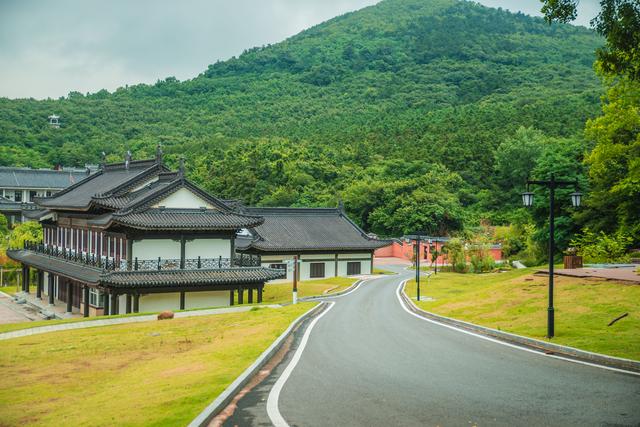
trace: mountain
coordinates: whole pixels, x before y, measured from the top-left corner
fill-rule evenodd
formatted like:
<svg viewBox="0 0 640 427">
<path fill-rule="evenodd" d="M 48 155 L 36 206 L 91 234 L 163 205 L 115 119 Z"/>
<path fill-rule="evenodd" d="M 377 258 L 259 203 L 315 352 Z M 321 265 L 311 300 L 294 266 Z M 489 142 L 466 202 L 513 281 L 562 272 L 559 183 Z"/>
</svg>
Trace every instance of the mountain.
<svg viewBox="0 0 640 427">
<path fill-rule="evenodd" d="M 383 234 L 404 232 L 409 227 L 427 228 L 444 233 L 462 228 L 468 220 L 467 206 L 479 215 L 500 218 L 500 187 L 494 179 L 496 149 L 522 127 L 532 127 L 549 138 L 579 139 L 579 149 L 588 149 L 581 136 L 585 121 L 598 114 L 602 87 L 593 70 L 594 51 L 603 41 L 587 28 L 546 24 L 543 20 L 458 0 L 385 0 L 376 5 L 329 20 L 277 44 L 247 50 L 239 57 L 216 63 L 194 79 L 180 82 L 170 77 L 148 86 L 143 84 L 85 95 L 75 92 L 60 100 L 0 99 L 0 165 L 50 166 L 55 164 L 76 165 L 98 162 L 103 150 L 112 158 L 121 158 L 128 148 L 136 157 L 151 156 L 157 142 L 161 142 L 170 160 L 185 154 L 192 179 L 223 197 L 240 198 L 251 204 L 327 205 L 341 197 L 361 225 Z M 61 115 L 61 129 L 50 128 L 46 117 L 53 113 Z"/>
</svg>

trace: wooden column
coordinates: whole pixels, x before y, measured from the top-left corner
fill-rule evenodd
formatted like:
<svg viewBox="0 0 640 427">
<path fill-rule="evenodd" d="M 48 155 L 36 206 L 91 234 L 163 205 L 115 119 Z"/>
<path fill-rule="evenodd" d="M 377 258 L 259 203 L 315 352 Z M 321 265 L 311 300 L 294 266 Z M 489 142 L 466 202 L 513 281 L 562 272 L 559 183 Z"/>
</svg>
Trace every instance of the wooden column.
<svg viewBox="0 0 640 427">
<path fill-rule="evenodd" d="M 110 314 L 113 315 L 119 314 L 118 311 L 118 294 L 112 291 L 111 296 L 111 301 Z"/>
<path fill-rule="evenodd" d="M 185 308 L 185 293 L 186 292 L 182 291 L 180 293 L 180 310 L 184 310 Z"/>
<path fill-rule="evenodd" d="M 373 274 L 374 270 L 374 251 L 372 251 L 371 254 L 371 261 L 370 270 L 370 274 Z"/>
<path fill-rule="evenodd" d="M 264 285 L 260 285 L 257 289 L 257 301 L 258 303 L 262 303 L 262 299 L 263 289 Z"/>
<path fill-rule="evenodd" d="M 29 292 L 30 279 L 29 275 L 30 269 L 28 266 L 24 266 L 23 269 L 23 291 L 28 294 Z"/>
<path fill-rule="evenodd" d="M 71 314 L 72 310 L 72 302 L 73 298 L 72 291 L 72 285 L 71 281 L 67 280 L 66 283 L 66 312 Z"/>
<path fill-rule="evenodd" d="M 48 277 L 48 293 L 49 305 L 53 306 L 54 304 L 54 281 L 55 279 L 53 274 L 49 272 Z"/>
<path fill-rule="evenodd" d="M 42 270 L 38 270 L 37 277 L 37 282 L 36 297 L 41 300 L 42 300 L 42 294 L 44 282 L 44 273 Z"/>
<path fill-rule="evenodd" d="M 110 295 L 105 289 L 104 294 L 104 300 L 103 315 L 108 316 L 110 313 Z"/>
<path fill-rule="evenodd" d="M 180 235 L 180 269 L 184 269 L 185 267 L 185 261 L 186 245 L 186 241 L 184 235 Z M 183 297 L 181 295 L 181 302 Z"/>
<path fill-rule="evenodd" d="M 83 313 L 83 317 L 89 317 L 89 298 L 90 300 L 89 287 L 86 285 L 84 285 L 84 290 L 83 288 L 84 294 L 84 300 Z"/>
<path fill-rule="evenodd" d="M 251 304 L 253 303 L 253 288 L 249 288 L 247 289 L 248 293 L 248 303 Z"/>
<path fill-rule="evenodd" d="M 130 314 L 132 310 L 132 297 L 130 293 L 127 293 L 126 296 L 126 314 Z"/>
<path fill-rule="evenodd" d="M 230 306 L 233 306 L 234 304 L 234 290 L 230 290 Z"/>
<path fill-rule="evenodd" d="M 139 311 L 139 301 L 140 295 L 136 293 L 133 297 L 133 311 L 134 313 L 138 313 Z"/>
<path fill-rule="evenodd" d="M 242 287 L 239 287 L 238 290 L 238 304 L 242 304 L 244 303 L 243 292 L 244 291 Z"/>
<path fill-rule="evenodd" d="M 338 261 L 338 255 L 336 252 L 335 257 L 334 273 L 334 277 L 338 277 L 339 262 Z"/>
</svg>

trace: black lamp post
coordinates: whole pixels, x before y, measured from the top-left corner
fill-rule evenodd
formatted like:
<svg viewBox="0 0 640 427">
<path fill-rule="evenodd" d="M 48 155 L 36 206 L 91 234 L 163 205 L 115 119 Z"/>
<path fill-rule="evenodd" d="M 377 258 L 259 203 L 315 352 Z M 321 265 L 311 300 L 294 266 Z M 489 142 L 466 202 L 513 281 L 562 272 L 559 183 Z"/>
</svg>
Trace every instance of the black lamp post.
<svg viewBox="0 0 640 427">
<path fill-rule="evenodd" d="M 547 181 L 527 180 L 527 191 L 522 194 L 523 203 L 525 207 L 531 207 L 533 203 L 533 193 L 529 191 L 529 185 L 540 185 L 546 187 L 550 190 L 549 209 L 549 277 L 548 298 L 549 302 L 548 311 L 547 338 L 553 338 L 555 329 L 554 316 L 553 290 L 554 284 L 554 257 L 555 253 L 554 230 L 554 213 L 555 189 L 559 187 L 574 186 L 576 190 L 570 195 L 573 207 L 580 207 L 582 194 L 577 191 L 578 185 L 578 181 L 559 181 L 555 180 L 554 174 L 551 174 L 551 179 Z"/>
</svg>

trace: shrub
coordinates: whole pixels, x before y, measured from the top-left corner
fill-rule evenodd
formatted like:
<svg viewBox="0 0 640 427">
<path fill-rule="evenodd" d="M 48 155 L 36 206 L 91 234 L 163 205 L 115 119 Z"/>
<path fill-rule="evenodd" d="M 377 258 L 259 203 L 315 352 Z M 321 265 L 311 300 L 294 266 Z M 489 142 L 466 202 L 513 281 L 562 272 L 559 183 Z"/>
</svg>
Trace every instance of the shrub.
<svg viewBox="0 0 640 427">
<path fill-rule="evenodd" d="M 589 229 L 585 228 L 582 234 L 575 237 L 570 244 L 577 249 L 578 255 L 582 256 L 585 263 L 622 263 L 630 261 L 630 256 L 627 251 L 633 241 L 631 237 L 621 232 L 609 235 L 601 231 L 598 233 L 593 232 Z"/>
</svg>

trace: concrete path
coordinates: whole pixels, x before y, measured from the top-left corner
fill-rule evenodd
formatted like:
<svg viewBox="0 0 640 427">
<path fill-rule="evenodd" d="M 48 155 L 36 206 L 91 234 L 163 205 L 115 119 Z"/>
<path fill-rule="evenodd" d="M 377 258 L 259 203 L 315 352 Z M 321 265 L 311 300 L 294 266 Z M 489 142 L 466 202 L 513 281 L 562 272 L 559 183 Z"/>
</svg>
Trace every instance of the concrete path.
<svg viewBox="0 0 640 427">
<path fill-rule="evenodd" d="M 0 292 L 0 324 L 24 322 L 33 320 L 37 317 L 35 313 L 29 313 L 21 307 L 17 306 L 13 301 L 11 297 L 3 292 Z"/>
<path fill-rule="evenodd" d="M 266 405 L 280 378 L 286 378 L 276 403 L 285 423 L 277 425 L 306 426 L 347 425 L 352 426 L 532 426 L 638 425 L 640 421 L 640 377 L 557 359 L 492 342 L 420 319 L 405 311 L 397 296 L 398 285 L 404 279 L 413 276 L 413 272 L 401 271 L 400 276 L 389 276 L 364 283 L 355 291 L 343 297 L 330 299 L 336 303 L 313 327 L 309 335 L 304 329 L 297 333 L 290 352 L 268 377 L 240 400 L 233 416 L 224 425 L 272 425 Z"/>
<path fill-rule="evenodd" d="M 589 268 L 567 269 L 554 269 L 554 273 L 557 275 L 584 278 L 601 278 L 607 280 L 614 280 L 640 284 L 640 274 L 636 273 L 635 271 L 637 267 L 625 267 L 623 268 Z M 538 273 L 548 274 L 548 269 L 543 270 L 539 270 Z"/>
<path fill-rule="evenodd" d="M 0 333 L 0 340 L 20 337 L 52 332 L 87 328 L 114 325 L 152 321 L 157 321 L 157 314 L 145 315 L 105 319 L 89 320 L 36 327 L 2 333 Z M 219 314 L 242 312 L 250 311 L 254 306 L 242 306 L 223 308 L 188 311 L 180 312 L 175 313 L 175 318 L 181 318 Z M 280 305 L 262 305 L 259 307 L 280 308 Z"/>
</svg>

